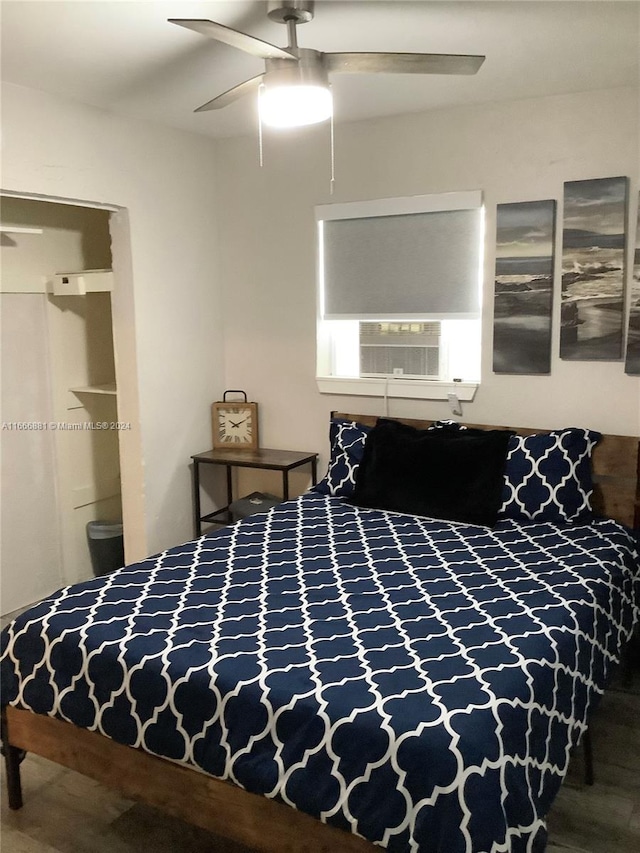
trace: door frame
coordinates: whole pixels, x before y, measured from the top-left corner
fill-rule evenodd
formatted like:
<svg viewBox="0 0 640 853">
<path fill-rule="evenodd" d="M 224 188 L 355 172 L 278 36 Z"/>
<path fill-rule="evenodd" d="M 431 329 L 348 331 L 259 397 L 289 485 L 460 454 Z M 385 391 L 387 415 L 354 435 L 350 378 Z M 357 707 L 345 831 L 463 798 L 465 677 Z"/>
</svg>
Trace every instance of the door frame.
<svg viewBox="0 0 640 853">
<path fill-rule="evenodd" d="M 126 564 L 141 560 L 148 555 L 145 516 L 145 493 L 137 362 L 136 325 L 130 227 L 127 207 L 95 201 L 0 189 L 1 196 L 110 211 L 109 226 L 114 284 L 111 300 L 116 380 L 118 391 L 118 422 L 131 424 L 133 428 L 119 431 L 119 452 L 125 557 Z"/>
</svg>

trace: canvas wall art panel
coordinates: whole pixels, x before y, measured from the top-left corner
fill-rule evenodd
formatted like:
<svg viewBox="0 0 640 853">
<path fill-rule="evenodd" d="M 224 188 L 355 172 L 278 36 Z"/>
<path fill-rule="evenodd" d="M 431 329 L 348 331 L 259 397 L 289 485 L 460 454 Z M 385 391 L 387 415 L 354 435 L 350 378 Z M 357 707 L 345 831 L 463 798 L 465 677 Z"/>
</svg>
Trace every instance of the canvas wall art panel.
<svg viewBox="0 0 640 853">
<path fill-rule="evenodd" d="M 551 369 L 551 335 L 556 204 L 553 200 L 497 204 L 496 259 L 494 301 L 493 368 L 495 373 L 516 374 L 549 374 Z"/>
<path fill-rule="evenodd" d="M 623 356 L 624 274 L 627 177 L 615 177 L 569 182 L 565 183 L 562 246 L 562 288 L 560 357 L 569 360 L 620 360 Z"/>
<path fill-rule="evenodd" d="M 640 375 L 640 194 L 639 192 L 635 244 L 633 273 L 631 284 L 630 304 L 628 322 L 627 346 L 625 368 L 626 373 L 632 375 Z"/>
</svg>

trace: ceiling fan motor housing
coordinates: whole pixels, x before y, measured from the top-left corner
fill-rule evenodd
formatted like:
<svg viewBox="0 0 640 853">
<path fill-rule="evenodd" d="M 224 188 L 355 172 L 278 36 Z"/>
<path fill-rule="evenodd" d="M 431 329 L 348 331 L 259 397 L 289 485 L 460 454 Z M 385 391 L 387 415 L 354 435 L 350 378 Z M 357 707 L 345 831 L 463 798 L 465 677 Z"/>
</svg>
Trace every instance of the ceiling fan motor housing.
<svg viewBox="0 0 640 853">
<path fill-rule="evenodd" d="M 298 62 L 282 59 L 265 59 L 266 69 L 264 80 L 265 85 L 304 85 L 329 86 L 328 73 L 325 67 L 322 53 L 311 49 L 295 48 L 298 58 Z"/>
<path fill-rule="evenodd" d="M 293 20 L 297 23 L 303 23 L 311 21 L 314 16 L 314 0 L 269 0 L 267 13 L 269 18 L 280 23 L 285 23 L 289 20 Z"/>
</svg>

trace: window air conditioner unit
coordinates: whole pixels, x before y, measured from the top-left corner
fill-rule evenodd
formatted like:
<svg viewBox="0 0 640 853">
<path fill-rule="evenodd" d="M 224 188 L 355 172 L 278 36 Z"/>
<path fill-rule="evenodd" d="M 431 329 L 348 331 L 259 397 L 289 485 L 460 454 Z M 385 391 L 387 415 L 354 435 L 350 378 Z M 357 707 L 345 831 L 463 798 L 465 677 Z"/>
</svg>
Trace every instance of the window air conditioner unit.
<svg viewBox="0 0 640 853">
<path fill-rule="evenodd" d="M 360 376 L 365 377 L 376 377 L 399 376 L 416 379 L 439 379 L 440 365 L 440 322 L 408 322 L 402 323 L 380 322 L 360 322 Z"/>
</svg>

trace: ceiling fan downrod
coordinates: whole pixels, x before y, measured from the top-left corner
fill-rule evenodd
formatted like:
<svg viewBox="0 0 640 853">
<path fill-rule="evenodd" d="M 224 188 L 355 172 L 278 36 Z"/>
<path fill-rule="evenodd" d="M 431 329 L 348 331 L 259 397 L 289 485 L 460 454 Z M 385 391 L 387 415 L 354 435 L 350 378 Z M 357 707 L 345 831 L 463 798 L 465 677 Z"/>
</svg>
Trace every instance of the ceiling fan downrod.
<svg viewBox="0 0 640 853">
<path fill-rule="evenodd" d="M 314 16 L 314 0 L 270 0 L 267 14 L 270 19 L 286 25 L 288 36 L 288 43 L 287 48 L 296 51 L 298 47 L 296 26 L 300 23 L 305 23 L 311 21 Z"/>
</svg>

